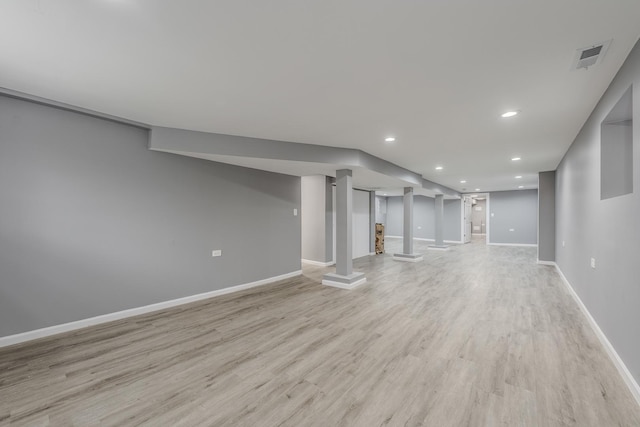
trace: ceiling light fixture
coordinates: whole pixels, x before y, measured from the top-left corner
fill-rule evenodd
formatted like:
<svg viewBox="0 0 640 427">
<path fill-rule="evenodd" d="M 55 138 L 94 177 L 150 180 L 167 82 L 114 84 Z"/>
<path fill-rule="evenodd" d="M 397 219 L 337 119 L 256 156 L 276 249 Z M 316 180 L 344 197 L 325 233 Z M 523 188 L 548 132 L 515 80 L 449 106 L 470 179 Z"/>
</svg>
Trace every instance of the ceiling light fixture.
<svg viewBox="0 0 640 427">
<path fill-rule="evenodd" d="M 436 166 L 435 169 L 437 170 L 441 170 L 444 168 L 441 166 Z"/>
<path fill-rule="evenodd" d="M 464 183 L 468 182 L 465 180 L 461 180 L 460 183 L 464 184 Z"/>
<path fill-rule="evenodd" d="M 385 142 L 395 142 L 396 138 L 394 137 L 387 137 L 386 139 L 385 137 Z"/>
<path fill-rule="evenodd" d="M 522 159 L 519 157 L 515 157 L 510 160 L 514 161 L 518 161 Z"/>
<path fill-rule="evenodd" d="M 506 118 L 513 117 L 520 113 L 517 111 L 509 111 L 502 114 L 501 117 Z"/>
<path fill-rule="evenodd" d="M 519 188 L 520 189 L 521 189 L 525 187 L 521 185 L 517 187 Z"/>
<path fill-rule="evenodd" d="M 520 175 L 516 176 L 515 175 L 515 179 L 520 179 L 523 177 Z"/>
<path fill-rule="evenodd" d="M 480 191 L 480 188 L 476 188 L 475 190 L 476 192 Z"/>
</svg>

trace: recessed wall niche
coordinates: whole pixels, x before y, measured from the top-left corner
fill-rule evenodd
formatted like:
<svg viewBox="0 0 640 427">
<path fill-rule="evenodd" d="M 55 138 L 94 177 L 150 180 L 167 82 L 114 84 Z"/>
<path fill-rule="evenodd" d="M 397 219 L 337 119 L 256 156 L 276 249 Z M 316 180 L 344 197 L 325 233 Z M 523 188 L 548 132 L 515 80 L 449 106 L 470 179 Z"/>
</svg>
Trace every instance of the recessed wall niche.
<svg viewBox="0 0 640 427">
<path fill-rule="evenodd" d="M 607 199 L 628 194 L 633 192 L 633 132 L 632 87 L 629 87 L 601 124 L 601 200 Z"/>
</svg>

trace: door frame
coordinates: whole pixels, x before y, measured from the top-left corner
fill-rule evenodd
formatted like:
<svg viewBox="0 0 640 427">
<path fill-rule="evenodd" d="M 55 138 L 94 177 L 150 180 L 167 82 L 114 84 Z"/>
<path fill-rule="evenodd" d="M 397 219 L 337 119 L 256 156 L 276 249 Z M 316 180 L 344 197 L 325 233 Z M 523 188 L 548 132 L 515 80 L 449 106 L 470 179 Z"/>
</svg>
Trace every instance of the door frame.
<svg viewBox="0 0 640 427">
<path fill-rule="evenodd" d="M 490 241 L 490 193 L 484 192 L 468 193 L 462 194 L 461 203 L 461 239 L 463 243 L 466 243 L 464 238 L 465 230 L 465 217 L 464 213 L 465 205 L 464 197 L 479 196 L 485 197 L 486 201 L 485 218 L 486 231 L 485 238 L 485 242 L 488 246 L 491 242 Z M 473 235 L 473 230 L 471 230 L 471 235 Z M 473 204 L 472 207 L 473 210 Z"/>
</svg>

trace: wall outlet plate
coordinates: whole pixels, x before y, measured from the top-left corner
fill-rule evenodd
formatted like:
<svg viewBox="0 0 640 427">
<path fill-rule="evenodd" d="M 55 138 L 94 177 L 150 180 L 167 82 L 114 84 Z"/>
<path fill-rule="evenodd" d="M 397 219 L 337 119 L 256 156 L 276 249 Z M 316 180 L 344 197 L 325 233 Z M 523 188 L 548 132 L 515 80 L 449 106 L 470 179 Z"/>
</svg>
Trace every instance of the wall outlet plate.
<svg viewBox="0 0 640 427">
<path fill-rule="evenodd" d="M 595 269 L 596 267 L 596 262 L 595 258 L 591 258 L 591 263 L 590 261 L 591 267 L 591 268 Z"/>
<path fill-rule="evenodd" d="M 296 216 L 298 215 L 298 210 L 299 209 L 295 208 L 293 210 L 293 215 Z"/>
<path fill-rule="evenodd" d="M 222 254 L 222 250 L 213 250 L 212 253 L 212 257 L 220 257 Z"/>
</svg>

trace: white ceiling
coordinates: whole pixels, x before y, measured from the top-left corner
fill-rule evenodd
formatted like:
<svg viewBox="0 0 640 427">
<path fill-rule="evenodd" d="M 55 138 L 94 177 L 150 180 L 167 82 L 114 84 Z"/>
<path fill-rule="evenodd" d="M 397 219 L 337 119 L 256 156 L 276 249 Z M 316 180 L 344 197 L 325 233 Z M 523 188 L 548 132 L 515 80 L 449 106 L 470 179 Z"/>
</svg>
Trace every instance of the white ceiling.
<svg viewBox="0 0 640 427">
<path fill-rule="evenodd" d="M 0 3 L 0 86 L 153 125 L 360 149 L 460 191 L 515 189 L 519 185 L 537 187 L 537 171 L 553 170 L 640 35 L 640 0 L 548 0 L 526 1 L 500 0 L 399 1 L 383 0 L 335 1 L 243 1 L 95 0 L 5 0 Z M 588 70 L 570 71 L 575 49 L 614 39 L 602 63 Z M 522 113 L 512 119 L 501 119 L 500 113 L 514 108 Z M 387 144 L 382 140 L 389 135 L 397 136 L 397 143 Z M 516 155 L 523 158 L 517 164 L 509 160 Z M 444 165 L 443 171 L 435 172 L 435 165 Z"/>
</svg>

